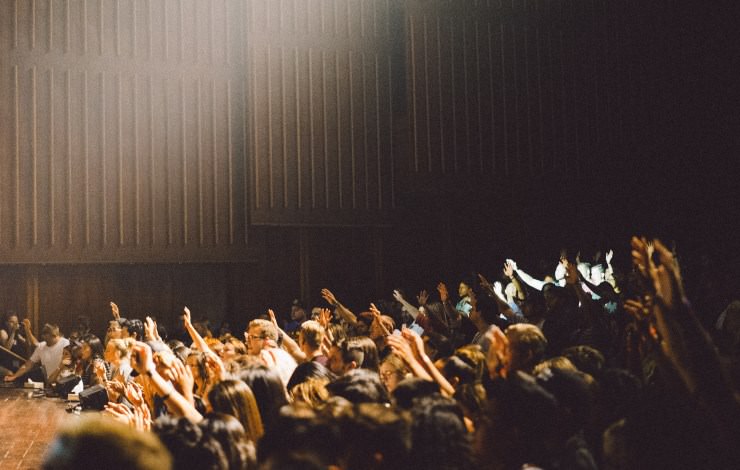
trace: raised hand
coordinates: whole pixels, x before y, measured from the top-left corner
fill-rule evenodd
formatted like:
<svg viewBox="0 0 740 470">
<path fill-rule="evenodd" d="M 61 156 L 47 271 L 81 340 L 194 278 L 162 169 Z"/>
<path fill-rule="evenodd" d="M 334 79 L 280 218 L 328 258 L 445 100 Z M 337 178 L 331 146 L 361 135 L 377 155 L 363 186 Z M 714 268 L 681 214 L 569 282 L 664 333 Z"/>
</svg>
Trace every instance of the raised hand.
<svg viewBox="0 0 740 470">
<path fill-rule="evenodd" d="M 394 289 L 393 294 L 394 299 L 400 303 L 403 303 L 405 299 L 399 290 L 395 290 Z"/>
<path fill-rule="evenodd" d="M 321 295 L 328 303 L 332 305 L 336 305 L 338 302 L 336 298 L 332 292 L 328 289 L 325 288 L 321 290 Z"/>
<path fill-rule="evenodd" d="M 322 308 L 320 311 L 318 319 L 319 322 L 324 329 L 327 330 L 331 320 L 332 316 L 331 310 L 330 309 Z"/>
<path fill-rule="evenodd" d="M 24 318 L 22 321 L 26 333 L 30 333 L 32 331 L 31 326 L 31 322 L 29 318 Z"/>
<path fill-rule="evenodd" d="M 443 282 L 441 282 L 437 285 L 437 289 L 439 293 L 441 302 L 444 303 L 448 301 L 449 299 L 449 295 L 447 287 Z"/>
<path fill-rule="evenodd" d="M 517 271 L 518 267 L 517 268 L 517 264 L 514 260 L 510 259 L 507 259 L 506 261 L 506 265 L 510 266 L 512 270 L 513 271 Z"/>
<path fill-rule="evenodd" d="M 429 296 L 426 290 L 421 290 L 417 296 L 417 301 L 420 306 L 426 305 L 428 301 Z"/>
<path fill-rule="evenodd" d="M 514 263 L 511 260 L 507 260 L 504 265 L 503 272 L 503 273 L 507 278 L 511 278 L 514 276 L 514 272 L 516 268 Z"/>
<path fill-rule="evenodd" d="M 185 326 L 192 325 L 191 317 L 191 313 L 188 307 L 186 305 L 183 309 L 183 315 L 182 313 L 183 318 L 183 322 Z"/>
<path fill-rule="evenodd" d="M 612 251 L 611 249 L 607 251 L 605 255 L 605 261 L 607 265 L 611 264 L 611 260 L 613 259 L 613 249 Z"/>
<path fill-rule="evenodd" d="M 401 332 L 402 337 L 408 342 L 415 357 L 419 358 L 425 353 L 423 339 L 414 331 L 410 329 L 404 327 Z"/>
<path fill-rule="evenodd" d="M 154 368 L 153 356 L 151 348 L 146 344 L 142 342 L 137 342 L 132 346 L 131 365 L 139 374 L 145 374 Z"/>
<path fill-rule="evenodd" d="M 274 312 L 272 309 L 268 309 L 268 313 L 270 320 L 278 332 L 279 331 L 281 330 L 278 324 L 275 313 Z"/>
<path fill-rule="evenodd" d="M 192 402 L 194 385 L 195 381 L 191 369 L 182 363 L 179 359 L 175 359 L 172 363 L 172 367 L 171 367 L 173 379 L 173 383 L 181 392 L 185 398 Z"/>
<path fill-rule="evenodd" d="M 566 284 L 571 285 L 577 284 L 579 280 L 579 273 L 577 269 L 577 265 L 574 263 L 569 263 L 566 259 L 561 261 L 565 267 L 565 276 Z"/>
<path fill-rule="evenodd" d="M 115 303 L 111 301 L 110 304 L 112 315 L 115 320 L 119 320 L 120 318 L 120 313 L 119 308 L 116 303 Z"/>
<path fill-rule="evenodd" d="M 144 321 L 144 338 L 148 341 L 160 339 L 157 330 L 155 323 L 151 317 L 147 316 Z"/>
</svg>

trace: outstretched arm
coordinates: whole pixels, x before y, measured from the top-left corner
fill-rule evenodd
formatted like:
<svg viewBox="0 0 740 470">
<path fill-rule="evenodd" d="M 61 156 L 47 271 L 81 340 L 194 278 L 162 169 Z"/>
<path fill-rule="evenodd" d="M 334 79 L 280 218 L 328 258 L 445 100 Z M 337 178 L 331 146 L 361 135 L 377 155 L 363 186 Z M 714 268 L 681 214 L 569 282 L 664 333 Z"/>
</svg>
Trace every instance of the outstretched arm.
<svg viewBox="0 0 740 470">
<path fill-rule="evenodd" d="M 506 259 L 507 265 L 511 265 L 514 271 L 523 282 L 532 288 L 536 290 L 541 291 L 545 283 L 544 281 L 538 280 L 534 278 L 522 270 L 518 268 L 515 262 L 510 259 Z"/>
<path fill-rule="evenodd" d="M 306 354 L 302 352 L 299 346 L 292 337 L 279 327 L 274 311 L 272 309 L 268 309 L 268 316 L 282 338 L 282 342 L 281 347 L 287 351 L 299 364 L 307 360 Z"/>
<path fill-rule="evenodd" d="M 207 343 L 197 331 L 194 327 L 191 320 L 191 313 L 188 307 L 184 307 L 183 312 L 183 324 L 186 330 L 190 336 L 196 348 L 202 352 L 211 351 Z"/>
<path fill-rule="evenodd" d="M 321 290 L 322 297 L 330 304 L 335 307 L 337 313 L 340 317 L 342 319 L 351 325 L 356 325 L 358 320 L 355 314 L 350 310 L 339 302 L 332 292 L 325 288 Z"/>
</svg>

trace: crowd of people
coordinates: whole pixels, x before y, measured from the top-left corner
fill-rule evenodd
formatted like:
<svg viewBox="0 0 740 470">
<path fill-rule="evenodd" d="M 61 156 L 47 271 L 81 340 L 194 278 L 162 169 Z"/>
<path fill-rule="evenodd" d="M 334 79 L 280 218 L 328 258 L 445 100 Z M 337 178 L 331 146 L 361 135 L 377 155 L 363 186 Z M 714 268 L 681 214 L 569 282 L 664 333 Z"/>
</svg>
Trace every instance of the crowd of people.
<svg viewBox="0 0 740 470">
<path fill-rule="evenodd" d="M 444 283 L 412 297 L 397 289 L 389 299 L 369 304 L 368 310 L 357 314 L 329 288 L 320 292 L 327 304 L 308 310 L 295 301 L 288 321 L 282 322 L 272 310 L 250 321 L 243 334 L 223 328 L 215 332 L 183 310 L 182 326 L 187 338 L 171 339 L 153 319 L 125 319 L 111 302 L 113 318 L 104 338 L 92 335 L 84 321 L 65 339 L 55 325 L 44 325 L 37 341 L 28 322 L 8 313 L 0 331 L 0 346 L 15 354 L 3 354 L 1 373 L 9 383 L 39 371 L 48 384 L 79 376 L 84 387 L 102 386 L 109 402 L 101 413 L 89 413 L 59 431 L 47 452 L 44 469 L 116 468 L 137 469 L 403 469 L 542 468 L 547 469 L 740 468 L 740 402 L 738 396 L 740 345 L 740 301 L 731 302 L 708 328 L 695 311 L 708 307 L 688 301 L 676 254 L 657 240 L 631 239 L 631 265 L 615 270 L 612 251 L 590 264 L 563 255 L 554 259 L 552 271 L 539 280 L 510 259 L 491 281 L 482 275 L 460 281 L 455 297 Z"/>
</svg>

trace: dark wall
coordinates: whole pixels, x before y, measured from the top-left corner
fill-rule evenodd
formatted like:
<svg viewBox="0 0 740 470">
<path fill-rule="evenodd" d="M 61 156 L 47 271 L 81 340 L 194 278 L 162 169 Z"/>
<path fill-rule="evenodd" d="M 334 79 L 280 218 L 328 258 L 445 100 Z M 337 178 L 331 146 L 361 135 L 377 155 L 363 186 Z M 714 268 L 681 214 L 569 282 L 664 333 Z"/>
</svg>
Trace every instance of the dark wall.
<svg viewBox="0 0 740 470">
<path fill-rule="evenodd" d="M 101 328 L 108 317 L 107 303 L 111 298 L 136 315 L 152 312 L 174 321 L 183 303 L 219 322 L 223 317 L 238 325 L 272 305 L 285 313 L 293 297 L 316 303 L 323 286 L 360 307 L 396 287 L 433 289 L 437 280 L 455 281 L 470 271 L 497 272 L 505 256 L 544 270 L 564 247 L 588 255 L 614 247 L 618 263 L 628 263 L 628 239 L 633 232 L 661 236 L 695 259 L 706 252 L 718 270 L 737 272 L 738 167 L 738 37 L 728 1 L 703 10 L 679 1 L 445 1 L 329 0 L 302 2 L 255 0 L 156 2 L 93 2 L 86 11 L 76 1 L 59 8 L 29 1 L 2 2 L 0 41 L 0 112 L 6 125 L 0 129 L 0 243 L 3 307 L 29 312 L 37 324 L 51 319 L 67 326 L 76 312 L 90 313 Z"/>
</svg>

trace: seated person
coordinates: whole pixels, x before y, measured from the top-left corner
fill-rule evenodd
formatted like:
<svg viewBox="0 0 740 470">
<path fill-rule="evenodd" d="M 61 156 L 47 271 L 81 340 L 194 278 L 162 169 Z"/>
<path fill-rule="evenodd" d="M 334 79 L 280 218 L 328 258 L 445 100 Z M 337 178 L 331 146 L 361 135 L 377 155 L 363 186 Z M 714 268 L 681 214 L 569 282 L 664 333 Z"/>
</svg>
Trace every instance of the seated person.
<svg viewBox="0 0 740 470">
<path fill-rule="evenodd" d="M 58 326 L 50 324 L 45 324 L 41 331 L 41 341 L 31 356 L 15 373 L 5 376 L 5 381 L 10 382 L 14 381 L 23 376 L 33 369 L 36 365 L 41 364 L 44 369 L 44 379 L 49 378 L 45 375 L 57 369 L 62 361 L 64 348 L 69 345 L 69 340 L 62 336 Z"/>
</svg>

